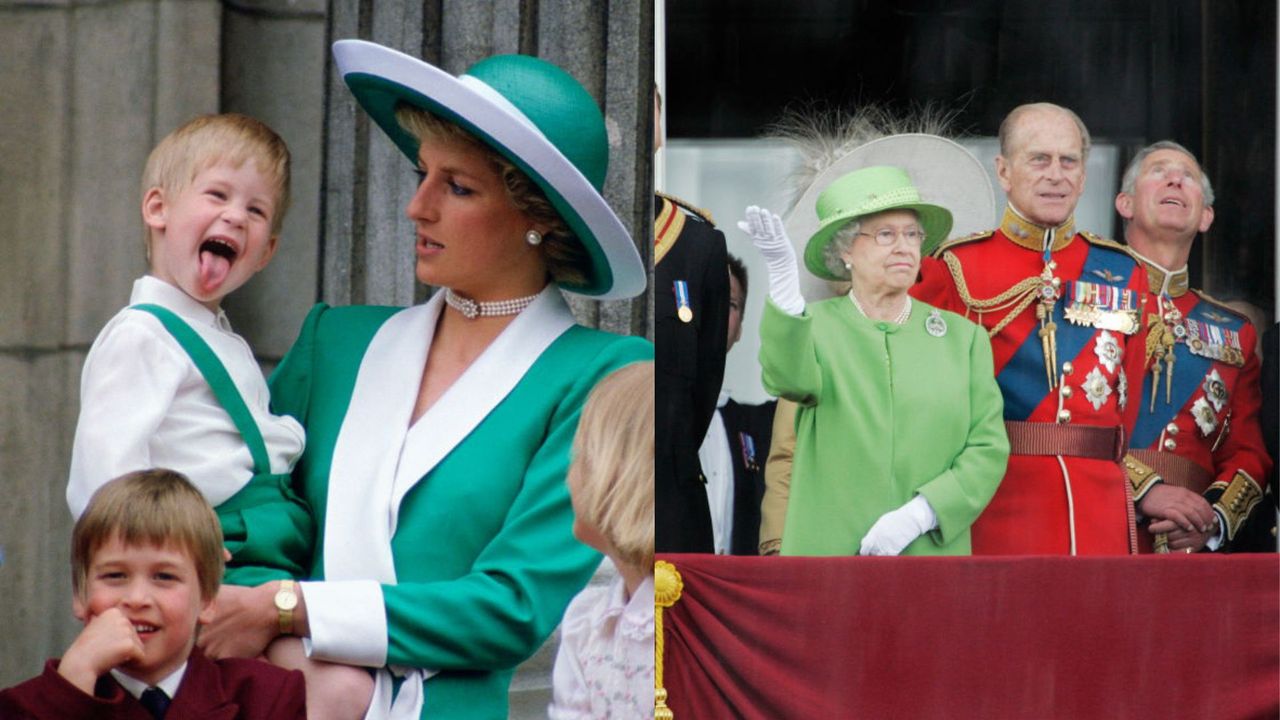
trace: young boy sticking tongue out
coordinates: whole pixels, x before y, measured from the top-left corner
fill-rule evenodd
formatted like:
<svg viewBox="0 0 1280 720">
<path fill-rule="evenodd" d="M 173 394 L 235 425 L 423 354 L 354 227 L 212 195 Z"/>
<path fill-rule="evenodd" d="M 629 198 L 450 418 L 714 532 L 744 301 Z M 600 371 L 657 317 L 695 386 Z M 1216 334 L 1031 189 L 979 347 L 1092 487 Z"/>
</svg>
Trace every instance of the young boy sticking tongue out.
<svg viewBox="0 0 1280 720">
<path fill-rule="evenodd" d="M 107 323 L 87 355 L 82 373 L 80 414 L 75 437 L 67 497 L 72 513 L 79 518 L 95 491 L 115 476 L 151 467 L 171 468 L 187 476 L 216 510 L 231 557 L 226 570 L 226 584 L 269 589 L 278 599 L 282 637 L 266 650 L 273 663 L 304 669 L 314 709 L 311 717 L 362 717 L 373 683 L 363 670 L 305 660 L 299 639 L 291 636 L 295 579 L 308 577 L 315 526 L 309 508 L 294 492 L 289 474 L 304 448 L 304 429 L 291 417 L 271 414 L 267 384 L 248 344 L 231 328 L 220 302 L 266 266 L 274 254 L 289 197 L 290 157 L 284 141 L 265 124 L 241 114 L 199 116 L 161 140 L 148 159 L 141 187 L 149 273 L 134 283 L 129 305 Z"/>
</svg>

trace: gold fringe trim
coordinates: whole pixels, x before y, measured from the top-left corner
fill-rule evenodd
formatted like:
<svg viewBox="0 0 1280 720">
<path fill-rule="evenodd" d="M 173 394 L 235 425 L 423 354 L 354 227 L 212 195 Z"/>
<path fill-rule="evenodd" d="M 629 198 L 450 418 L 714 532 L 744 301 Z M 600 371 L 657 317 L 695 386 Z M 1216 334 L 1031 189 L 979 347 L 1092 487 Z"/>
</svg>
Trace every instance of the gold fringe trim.
<svg viewBox="0 0 1280 720">
<path fill-rule="evenodd" d="M 952 275 L 957 291 L 965 305 L 980 316 L 988 312 L 993 312 L 1012 307 L 1000 322 L 987 333 L 993 338 L 1037 299 L 1042 280 L 1035 276 L 1026 278 L 993 298 L 981 299 L 973 297 L 968 288 L 960 261 L 954 254 L 945 253 L 942 257 Z"/>
<path fill-rule="evenodd" d="M 673 564 L 660 560 L 655 563 L 655 699 L 654 720 L 674 720 L 674 713 L 666 706 L 667 694 L 663 684 L 664 650 L 665 642 L 663 626 L 663 608 L 673 606 L 681 597 L 683 590 L 683 579 Z"/>
</svg>

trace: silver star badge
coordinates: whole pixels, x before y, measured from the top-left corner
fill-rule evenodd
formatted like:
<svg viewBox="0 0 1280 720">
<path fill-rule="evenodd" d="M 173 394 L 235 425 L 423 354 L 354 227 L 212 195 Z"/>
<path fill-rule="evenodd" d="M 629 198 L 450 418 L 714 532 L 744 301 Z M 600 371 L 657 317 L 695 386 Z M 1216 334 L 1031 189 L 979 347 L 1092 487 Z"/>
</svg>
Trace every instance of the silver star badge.
<svg viewBox="0 0 1280 720">
<path fill-rule="evenodd" d="M 1216 428 L 1217 424 L 1216 415 L 1213 409 L 1203 396 L 1196 400 L 1193 404 L 1190 411 L 1195 422 L 1202 435 L 1206 437 L 1210 435 Z"/>
<path fill-rule="evenodd" d="M 1202 386 L 1206 397 L 1213 406 L 1215 412 L 1220 412 L 1227 402 L 1229 397 L 1229 392 L 1216 369 L 1211 370 L 1209 374 L 1205 376 Z"/>
<path fill-rule="evenodd" d="M 1111 373 L 1115 373 L 1117 366 L 1123 358 L 1123 349 L 1118 343 L 1115 337 L 1108 330 L 1103 330 L 1096 338 L 1094 351 L 1102 365 Z"/>
<path fill-rule="evenodd" d="M 1095 366 L 1086 377 L 1081 386 L 1085 393 L 1087 398 L 1096 411 L 1101 409 L 1112 391 L 1106 376 Z"/>
</svg>

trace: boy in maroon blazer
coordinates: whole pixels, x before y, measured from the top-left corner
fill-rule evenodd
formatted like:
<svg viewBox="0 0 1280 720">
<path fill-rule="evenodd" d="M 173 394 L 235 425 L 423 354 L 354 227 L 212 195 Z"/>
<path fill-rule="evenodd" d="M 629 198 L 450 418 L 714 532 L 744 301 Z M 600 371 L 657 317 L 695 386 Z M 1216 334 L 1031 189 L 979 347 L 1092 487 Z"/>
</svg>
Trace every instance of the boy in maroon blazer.
<svg viewBox="0 0 1280 720">
<path fill-rule="evenodd" d="M 218 720 L 306 718 L 303 675 L 252 659 L 209 660 L 194 647 L 198 626 L 210 622 L 224 567 L 224 547 L 218 518 L 200 493 L 180 474 L 166 470 L 147 470 L 124 475 L 98 489 L 74 529 L 72 541 L 73 610 L 85 627 L 60 660 L 49 660 L 42 675 L 0 693 L 0 718 L 148 720 L 162 717 Z"/>
</svg>

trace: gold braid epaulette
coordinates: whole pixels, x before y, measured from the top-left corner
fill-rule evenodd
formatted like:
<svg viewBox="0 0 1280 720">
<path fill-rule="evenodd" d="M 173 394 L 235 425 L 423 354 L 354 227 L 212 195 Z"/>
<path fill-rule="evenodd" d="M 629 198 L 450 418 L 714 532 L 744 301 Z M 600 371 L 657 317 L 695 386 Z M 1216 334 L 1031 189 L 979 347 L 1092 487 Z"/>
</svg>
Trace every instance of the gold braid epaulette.
<svg viewBox="0 0 1280 720">
<path fill-rule="evenodd" d="M 1191 288 L 1191 290 L 1203 300 L 1211 304 L 1217 308 L 1229 313 L 1241 319 L 1246 323 L 1252 324 L 1252 320 L 1246 315 L 1240 311 L 1228 305 L 1223 301 L 1218 299 L 1199 289 Z"/>
<path fill-rule="evenodd" d="M 695 215 L 713 226 L 714 222 L 710 212 L 704 209 L 697 207 L 682 199 L 660 191 L 654 191 L 657 196 L 668 200 Z"/>
<path fill-rule="evenodd" d="M 683 591 L 683 582 L 680 574 L 672 563 L 660 560 L 655 563 L 655 615 L 654 619 L 655 641 L 655 699 L 654 720 L 674 720 L 674 714 L 666 705 L 667 693 L 663 685 L 664 647 L 665 643 L 663 625 L 663 608 L 672 607 L 680 598 Z"/>
<path fill-rule="evenodd" d="M 1128 245 L 1109 239 L 1099 236 L 1089 231 L 1080 231 L 1080 235 L 1086 239 L 1091 244 L 1120 251 L 1141 263 L 1141 259 L 1135 256 L 1132 250 Z"/>
<path fill-rule="evenodd" d="M 941 258 L 943 252 L 958 245 L 988 238 L 994 234 L 995 230 L 983 230 L 968 235 L 949 239 L 944 241 L 929 254 L 934 258 Z"/>
<path fill-rule="evenodd" d="M 967 308 L 981 314 L 1013 307 L 989 332 L 989 337 L 994 337 L 1037 299 L 1042 282 L 1038 276 L 1029 277 L 1015 284 L 993 298 L 979 299 L 973 297 L 968 288 L 959 259 L 952 252 L 945 252 L 940 255 L 952 276 L 957 291 Z"/>
</svg>

